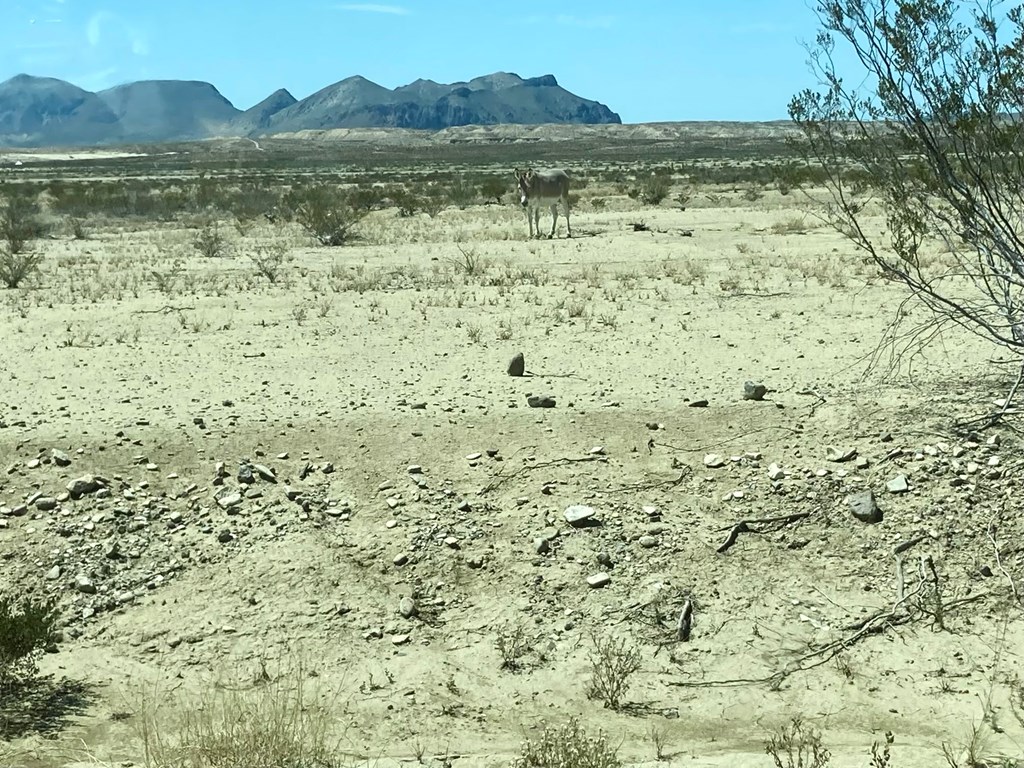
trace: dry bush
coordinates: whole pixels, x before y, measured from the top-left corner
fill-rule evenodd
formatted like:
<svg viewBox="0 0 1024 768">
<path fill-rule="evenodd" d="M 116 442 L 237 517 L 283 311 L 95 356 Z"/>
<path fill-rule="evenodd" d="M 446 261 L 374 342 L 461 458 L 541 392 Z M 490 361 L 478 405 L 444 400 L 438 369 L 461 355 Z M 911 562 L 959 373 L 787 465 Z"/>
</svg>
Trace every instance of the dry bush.
<svg viewBox="0 0 1024 768">
<path fill-rule="evenodd" d="M 525 627 L 520 623 L 502 626 L 495 638 L 495 645 L 501 657 L 501 669 L 512 671 L 519 671 L 523 665 L 522 659 L 532 650 L 532 642 L 528 636 Z"/>
<path fill-rule="evenodd" d="M 254 252 L 251 257 L 258 274 L 264 277 L 272 284 L 277 283 L 281 277 L 287 261 L 287 248 L 282 244 L 276 243 L 274 244 L 259 244 L 254 246 Z"/>
<path fill-rule="evenodd" d="M 641 653 L 624 639 L 617 640 L 611 637 L 600 638 L 595 636 L 590 657 L 590 679 L 587 689 L 588 698 L 601 700 L 605 707 L 615 710 L 621 709 L 624 703 L 623 699 L 629 687 L 631 676 L 641 668 Z"/>
<path fill-rule="evenodd" d="M 825 768 L 829 763 L 831 755 L 828 749 L 823 745 L 820 732 L 812 726 L 808 725 L 798 716 L 774 733 L 765 743 L 765 751 L 772 759 L 777 768 Z"/>
<path fill-rule="evenodd" d="M 144 696 L 133 718 L 133 726 L 142 746 L 146 768 L 223 768 L 239 766 L 273 766 L 339 768 L 344 764 L 329 731 L 334 720 L 331 705 L 323 703 L 318 687 L 309 683 L 314 676 L 300 663 L 272 677 L 262 665 L 251 680 L 212 684 L 194 697 L 177 696 L 170 700 Z"/>
<path fill-rule="evenodd" d="M 571 718 L 566 725 L 555 727 L 547 727 L 537 740 L 529 740 L 523 745 L 521 756 L 512 760 L 512 768 L 621 768 L 622 763 L 618 758 L 615 750 L 609 746 L 606 735 L 600 730 L 595 736 L 588 735 L 575 718 Z"/>
<path fill-rule="evenodd" d="M 206 258 L 219 258 L 225 256 L 228 250 L 227 240 L 216 223 L 208 223 L 201 228 L 194 238 L 192 244 L 196 251 Z"/>
</svg>

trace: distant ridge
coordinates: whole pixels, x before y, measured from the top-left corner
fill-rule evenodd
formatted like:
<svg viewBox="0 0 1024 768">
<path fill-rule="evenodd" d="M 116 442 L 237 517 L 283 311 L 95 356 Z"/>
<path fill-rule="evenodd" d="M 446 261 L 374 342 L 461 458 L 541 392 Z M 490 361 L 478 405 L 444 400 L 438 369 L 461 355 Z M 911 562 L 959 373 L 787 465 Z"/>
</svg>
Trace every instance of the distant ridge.
<svg viewBox="0 0 1024 768">
<path fill-rule="evenodd" d="M 0 147 L 83 146 L 191 140 L 232 135 L 253 137 L 285 132 L 347 128 L 403 128 L 437 130 L 458 126 L 514 124 L 621 124 L 620 117 L 603 104 L 577 96 L 561 87 L 552 74 L 525 79 L 513 73 L 500 72 L 446 85 L 423 79 L 391 90 L 358 76 L 345 78 L 299 101 L 282 88 L 247 110 L 239 110 L 210 83 L 200 81 L 152 80 L 129 83 L 94 93 L 57 79 L 20 74 L 0 84 Z"/>
</svg>

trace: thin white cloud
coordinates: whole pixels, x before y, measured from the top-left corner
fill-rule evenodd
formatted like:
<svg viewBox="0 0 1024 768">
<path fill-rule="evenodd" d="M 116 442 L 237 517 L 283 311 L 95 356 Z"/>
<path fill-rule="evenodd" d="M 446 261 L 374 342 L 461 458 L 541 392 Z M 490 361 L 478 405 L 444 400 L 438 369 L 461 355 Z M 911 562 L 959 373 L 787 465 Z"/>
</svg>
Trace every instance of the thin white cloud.
<svg viewBox="0 0 1024 768">
<path fill-rule="evenodd" d="M 361 12 L 394 15 L 407 15 L 411 12 L 406 8 L 401 6 L 378 4 L 357 3 L 353 4 L 341 4 L 334 7 L 338 10 L 356 12 Z"/>
<path fill-rule="evenodd" d="M 94 49 L 101 48 L 108 36 L 107 31 L 111 26 L 115 27 L 115 32 L 121 40 L 127 40 L 132 53 L 138 56 L 148 55 L 149 51 L 148 41 L 142 32 L 128 24 L 118 16 L 106 11 L 100 11 L 90 16 L 85 28 L 87 44 Z"/>
</svg>

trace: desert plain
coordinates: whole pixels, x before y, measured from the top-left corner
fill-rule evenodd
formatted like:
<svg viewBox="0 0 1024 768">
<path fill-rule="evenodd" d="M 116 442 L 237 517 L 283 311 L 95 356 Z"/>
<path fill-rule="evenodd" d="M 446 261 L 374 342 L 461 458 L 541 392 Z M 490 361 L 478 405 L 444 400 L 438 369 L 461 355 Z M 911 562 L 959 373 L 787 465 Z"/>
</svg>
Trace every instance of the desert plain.
<svg viewBox="0 0 1024 768">
<path fill-rule="evenodd" d="M 1 189 L 33 188 L 47 233 L 31 243 L 41 268 L 17 288 L 0 290 L 0 590 L 60 600 L 60 641 L 39 658 L 39 679 L 2 703 L 0 765 L 40 767 L 218 765 L 207 751 L 255 722 L 311 748 L 290 765 L 506 767 L 546 728 L 575 720 L 632 766 L 772 766 L 764 744 L 797 718 L 820 734 L 835 767 L 872 765 L 871 748 L 892 733 L 891 766 L 1016 765 L 1024 751 L 1020 715 L 1022 533 L 1019 438 L 1010 419 L 985 424 L 1016 373 L 989 344 L 954 326 L 894 338 L 890 326 L 899 311 L 925 330 L 930 317 L 822 218 L 820 199 L 781 181 L 791 161 L 779 136 L 763 128 L 699 132 L 658 127 L 561 132 L 457 133 L 431 141 L 410 133 L 302 136 L 266 142 L 218 141 L 90 156 L 67 151 L 4 156 Z M 431 212 L 398 210 L 382 193 L 339 247 L 324 247 L 269 205 L 240 214 L 195 190 L 235 189 L 237 200 L 317 182 L 341 188 L 424 187 L 489 177 L 508 185 L 494 200 L 471 194 Z M 571 239 L 561 216 L 554 239 L 531 240 L 513 188 L 513 167 L 564 166 L 574 177 Z M 154 190 L 192 206 L 150 214 L 131 201 L 66 213 L 72 186 Z M 671 185 L 658 203 L 635 193 L 654 172 Z M 871 490 L 878 516 L 859 520 L 850 503 Z M 883 231 L 884 215 L 866 207 L 866 221 Z M 524 376 L 508 374 L 514 355 L 523 354 Z"/>
</svg>

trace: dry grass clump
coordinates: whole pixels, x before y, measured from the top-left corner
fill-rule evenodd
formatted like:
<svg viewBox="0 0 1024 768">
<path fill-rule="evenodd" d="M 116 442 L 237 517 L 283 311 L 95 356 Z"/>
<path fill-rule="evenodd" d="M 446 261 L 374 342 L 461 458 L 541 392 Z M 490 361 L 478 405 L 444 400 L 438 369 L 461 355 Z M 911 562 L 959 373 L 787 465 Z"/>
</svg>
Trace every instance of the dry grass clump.
<svg viewBox="0 0 1024 768">
<path fill-rule="evenodd" d="M 301 663 L 272 677 L 262 664 L 250 681 L 213 684 L 193 697 L 176 697 L 170 701 L 145 697 L 134 718 L 134 727 L 141 743 L 147 768 L 220 768 L 228 766 L 315 766 L 319 768 L 340 768 L 345 762 L 331 735 L 332 707 L 323 701 L 317 686 L 309 684 L 314 676 Z"/>
</svg>

